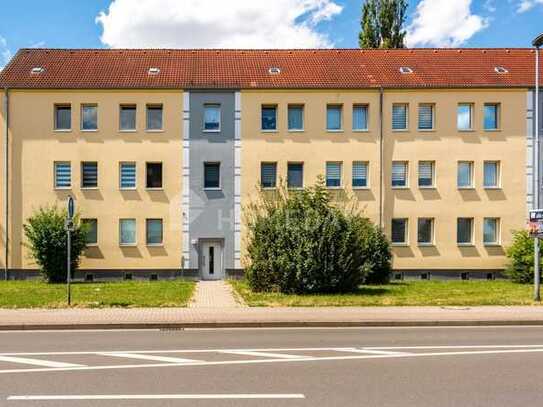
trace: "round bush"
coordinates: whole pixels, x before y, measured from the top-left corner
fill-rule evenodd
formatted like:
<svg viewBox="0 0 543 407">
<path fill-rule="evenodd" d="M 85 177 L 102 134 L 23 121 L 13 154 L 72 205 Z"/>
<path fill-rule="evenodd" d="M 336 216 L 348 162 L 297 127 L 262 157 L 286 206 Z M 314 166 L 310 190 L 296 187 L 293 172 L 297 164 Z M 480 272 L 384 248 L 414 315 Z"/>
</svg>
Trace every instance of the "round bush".
<svg viewBox="0 0 543 407">
<path fill-rule="evenodd" d="M 513 244 L 506 250 L 506 254 L 510 261 L 506 269 L 505 274 L 513 281 L 519 283 L 533 283 L 534 277 L 534 241 L 527 231 L 523 230 L 522 231 L 518 231 L 513 234 Z"/>
<path fill-rule="evenodd" d="M 272 197 L 262 192 L 259 200 L 248 208 L 249 218 L 248 257 L 247 278 L 252 289 L 256 291 L 278 291 L 284 293 L 337 293 L 353 291 L 369 276 L 374 275 L 376 280 L 387 281 L 382 275 L 390 272 L 390 256 L 388 244 L 380 232 L 372 225 L 370 221 L 354 211 L 343 210 L 331 204 L 331 198 L 321 179 L 315 186 L 301 191 L 288 191 L 282 187 Z M 384 240 L 375 242 L 374 237 Z"/>
</svg>

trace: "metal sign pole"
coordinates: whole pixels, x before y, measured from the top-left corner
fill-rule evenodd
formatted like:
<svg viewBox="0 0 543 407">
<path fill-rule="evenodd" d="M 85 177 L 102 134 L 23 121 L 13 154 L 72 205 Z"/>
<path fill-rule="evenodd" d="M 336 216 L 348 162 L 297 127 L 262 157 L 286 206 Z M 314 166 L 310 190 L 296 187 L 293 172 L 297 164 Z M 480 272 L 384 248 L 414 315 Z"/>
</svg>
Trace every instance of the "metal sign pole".
<svg viewBox="0 0 543 407">
<path fill-rule="evenodd" d="M 540 130 L 539 115 L 539 56 L 540 40 L 537 39 L 533 42 L 536 48 L 535 59 L 536 57 L 535 66 L 535 116 L 534 120 L 535 136 L 535 141 L 534 146 L 536 159 L 534 169 L 535 181 L 534 200 L 536 205 L 535 209 L 540 209 L 540 201 L 539 197 L 540 191 L 540 139 L 539 134 Z M 534 242 L 534 300 L 539 302 L 541 300 L 540 295 L 540 239 L 537 235 Z"/>
<path fill-rule="evenodd" d="M 67 298 L 68 306 L 72 305 L 71 304 L 71 232 L 68 228 L 67 235 Z"/>
<path fill-rule="evenodd" d="M 71 304 L 71 233 L 73 229 L 73 219 L 75 208 L 74 199 L 70 196 L 68 199 L 68 203 L 66 223 L 65 228 L 67 232 L 67 301 L 69 307 Z"/>
</svg>

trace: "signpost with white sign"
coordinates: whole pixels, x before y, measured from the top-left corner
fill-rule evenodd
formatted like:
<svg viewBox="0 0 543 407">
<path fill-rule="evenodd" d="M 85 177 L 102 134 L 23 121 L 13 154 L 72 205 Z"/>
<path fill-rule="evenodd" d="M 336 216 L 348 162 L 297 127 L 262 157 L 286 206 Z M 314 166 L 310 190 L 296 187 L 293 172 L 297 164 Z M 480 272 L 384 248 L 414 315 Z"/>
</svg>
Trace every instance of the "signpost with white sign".
<svg viewBox="0 0 543 407">
<path fill-rule="evenodd" d="M 67 233 L 67 300 L 69 307 L 71 304 L 71 233 L 74 229 L 74 224 L 73 219 L 75 211 L 75 204 L 73 198 L 70 196 L 68 199 L 67 217 L 65 223 L 65 229 Z"/>
<path fill-rule="evenodd" d="M 535 239 L 534 254 L 534 301 L 540 301 L 540 264 L 539 241 L 543 236 L 543 209 L 538 209 L 536 210 L 530 210 L 529 215 L 529 231 L 531 236 Z"/>
</svg>

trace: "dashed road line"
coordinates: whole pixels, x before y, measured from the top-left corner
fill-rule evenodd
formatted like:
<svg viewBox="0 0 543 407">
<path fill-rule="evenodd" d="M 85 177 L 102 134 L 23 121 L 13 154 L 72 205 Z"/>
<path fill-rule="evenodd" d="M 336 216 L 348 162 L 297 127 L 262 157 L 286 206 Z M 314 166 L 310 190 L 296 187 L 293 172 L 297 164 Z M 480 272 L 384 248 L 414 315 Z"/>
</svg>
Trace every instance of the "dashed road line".
<svg viewBox="0 0 543 407">
<path fill-rule="evenodd" d="M 253 356 L 270 358 L 275 359 L 298 359 L 307 357 L 308 356 L 303 356 L 287 354 L 271 353 L 267 352 L 253 351 L 222 351 L 219 353 L 247 356 Z"/>
<path fill-rule="evenodd" d="M 201 362 L 198 360 L 181 358 L 161 356 L 151 355 L 146 354 L 128 353 L 119 353 L 108 352 L 104 353 L 97 353 L 97 355 L 112 357 L 127 358 L 131 359 L 148 360 L 160 362 L 173 363 L 182 363 Z"/>
<path fill-rule="evenodd" d="M 33 395 L 11 396 L 7 397 L 7 401 L 63 401 L 86 400 L 150 400 L 173 399 L 199 399 L 203 400 L 240 399 L 305 399 L 305 394 L 163 394 L 147 395 L 144 394 L 140 395 Z"/>
<path fill-rule="evenodd" d="M 82 367 L 86 365 L 69 363 L 51 361 L 22 357 L 0 356 L 0 362 L 5 362 L 17 364 L 24 364 L 54 368 L 63 368 Z"/>
</svg>

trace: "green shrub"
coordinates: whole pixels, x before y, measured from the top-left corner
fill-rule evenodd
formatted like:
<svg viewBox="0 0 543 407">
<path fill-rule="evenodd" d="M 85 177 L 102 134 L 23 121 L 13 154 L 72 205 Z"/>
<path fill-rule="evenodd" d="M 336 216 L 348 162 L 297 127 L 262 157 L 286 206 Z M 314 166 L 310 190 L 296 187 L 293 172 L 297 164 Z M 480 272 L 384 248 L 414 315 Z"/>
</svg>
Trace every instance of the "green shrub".
<svg viewBox="0 0 543 407">
<path fill-rule="evenodd" d="M 532 283 L 534 278 L 534 241 L 527 231 L 522 230 L 520 231 L 516 231 L 513 235 L 513 244 L 506 250 L 506 254 L 510 261 L 506 269 L 505 273 L 512 281 L 520 283 Z"/>
<path fill-rule="evenodd" d="M 67 277 L 67 236 L 64 227 L 66 216 L 66 211 L 54 207 L 43 207 L 37 210 L 26 222 L 23 227 L 33 259 L 40 267 L 40 269 L 47 281 L 51 283 L 58 283 L 65 282 Z M 85 241 L 86 237 L 86 227 L 79 222 L 79 217 L 74 218 L 74 230 L 71 237 L 71 265 L 72 275 L 79 265 L 79 258 L 86 245 Z"/>
<path fill-rule="evenodd" d="M 380 275 L 390 271 L 390 254 L 387 240 L 373 242 L 375 237 L 382 238 L 382 234 L 365 218 L 352 208 L 334 205 L 322 179 L 315 186 L 299 191 L 288 191 L 283 185 L 274 193 L 262 191 L 258 200 L 248 207 L 248 257 L 247 278 L 252 289 L 256 291 L 277 291 L 285 293 L 332 293 L 354 291 L 368 275 Z"/>
</svg>

